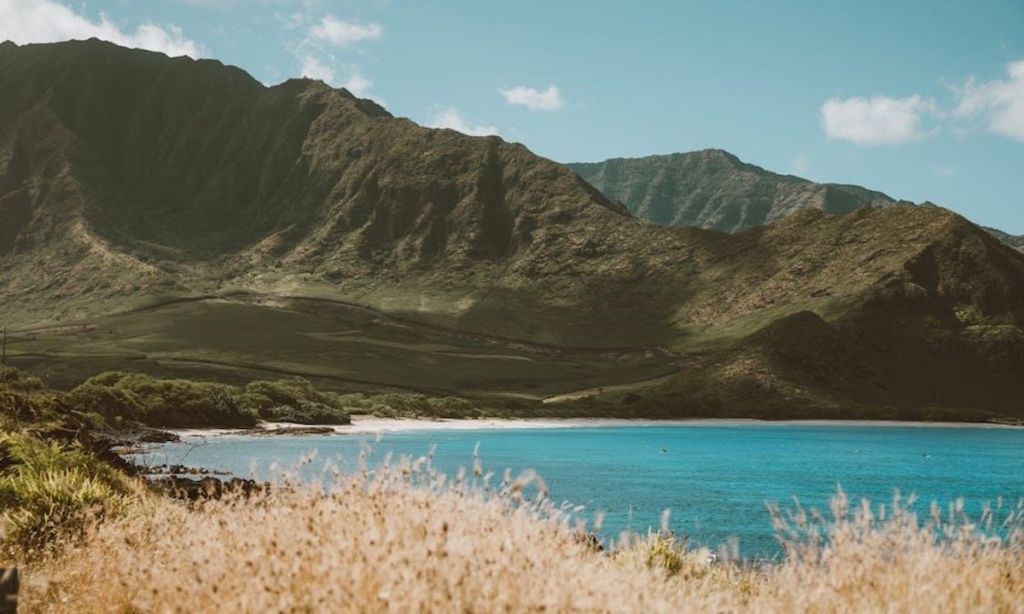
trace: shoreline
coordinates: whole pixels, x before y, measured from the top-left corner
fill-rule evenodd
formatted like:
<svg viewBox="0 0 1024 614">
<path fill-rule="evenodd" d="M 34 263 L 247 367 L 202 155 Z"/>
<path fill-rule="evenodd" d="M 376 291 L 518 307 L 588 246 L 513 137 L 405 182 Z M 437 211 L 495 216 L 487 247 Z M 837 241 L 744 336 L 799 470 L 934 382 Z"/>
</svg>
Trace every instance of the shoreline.
<svg viewBox="0 0 1024 614">
<path fill-rule="evenodd" d="M 1012 429 L 1024 428 L 1018 425 L 970 422 L 931 422 L 909 421 L 806 419 L 802 420 L 768 420 L 745 418 L 642 419 L 612 418 L 492 418 L 470 419 L 382 418 L 366 415 L 353 415 L 351 425 L 303 425 L 292 423 L 266 422 L 253 429 L 219 428 L 165 429 L 171 433 L 186 438 L 237 436 L 248 436 L 263 432 L 285 431 L 294 428 L 320 428 L 333 430 L 324 435 L 348 435 L 429 431 L 507 430 L 632 427 L 718 427 L 741 426 L 798 426 L 875 427 Z"/>
</svg>

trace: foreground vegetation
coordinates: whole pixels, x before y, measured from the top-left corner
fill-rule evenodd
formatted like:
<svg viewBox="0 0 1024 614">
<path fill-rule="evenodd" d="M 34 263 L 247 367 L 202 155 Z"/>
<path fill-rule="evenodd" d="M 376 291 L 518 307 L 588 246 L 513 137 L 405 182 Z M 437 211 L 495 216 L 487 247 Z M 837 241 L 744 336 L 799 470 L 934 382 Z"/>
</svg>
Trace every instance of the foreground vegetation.
<svg viewBox="0 0 1024 614">
<path fill-rule="evenodd" d="M 1020 506 L 969 520 L 954 505 L 947 516 L 916 517 L 903 501 L 884 507 L 851 504 L 839 492 L 828 518 L 800 509 L 772 514 L 785 556 L 777 562 L 751 563 L 738 560 L 734 551 L 694 548 L 667 531 L 625 536 L 602 547 L 586 532 L 600 529 L 600 519 L 574 515 L 548 501 L 543 481 L 528 472 L 515 479 L 484 474 L 477 460 L 470 472 L 448 477 L 434 472 L 427 457 L 345 477 L 327 470 L 328 488 L 282 481 L 273 487 L 188 503 L 160 495 L 108 450 L 110 441 L 100 436 L 129 415 L 70 402 L 89 393 L 131 400 L 134 419 L 157 421 L 170 402 L 194 402 L 199 417 L 209 398 L 255 410 L 255 417 L 299 399 L 342 407 L 371 403 L 397 411 L 445 411 L 435 398 L 321 394 L 301 382 L 256 383 L 243 389 L 119 374 L 99 375 L 70 393 L 55 392 L 25 373 L 6 370 L 0 386 L 0 565 L 19 565 L 24 572 L 23 612 L 192 611 L 758 611 L 1024 611 L 1024 532 Z"/>
<path fill-rule="evenodd" d="M 1024 537 L 1015 523 L 1003 539 L 986 538 L 982 527 L 958 517 L 920 521 L 899 503 L 882 516 L 867 504 L 852 507 L 840 492 L 827 522 L 805 513 L 776 514 L 777 528 L 788 555 L 781 562 L 761 565 L 742 564 L 724 551 L 716 556 L 705 549 L 690 549 L 666 532 L 624 537 L 608 552 L 581 538 L 581 527 L 545 499 L 543 483 L 531 474 L 499 481 L 490 476 L 444 478 L 430 470 L 427 458 L 366 474 L 335 478 L 331 489 L 285 485 L 247 497 L 230 497 L 189 506 L 144 493 L 131 494 L 106 521 L 77 526 L 63 545 L 28 560 L 23 606 L 27 612 L 173 611 L 507 611 L 1020 611 L 1024 602 Z"/>
</svg>

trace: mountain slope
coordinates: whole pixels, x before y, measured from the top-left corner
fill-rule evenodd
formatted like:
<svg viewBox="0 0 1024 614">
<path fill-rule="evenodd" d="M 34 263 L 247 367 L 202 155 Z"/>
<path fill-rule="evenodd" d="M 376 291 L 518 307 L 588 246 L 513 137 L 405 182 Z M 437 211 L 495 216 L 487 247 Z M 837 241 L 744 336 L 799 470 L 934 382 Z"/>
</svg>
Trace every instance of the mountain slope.
<svg viewBox="0 0 1024 614">
<path fill-rule="evenodd" d="M 303 274 L 338 286 L 366 288 L 368 278 L 417 276 L 433 271 L 458 283 L 509 269 L 509 261 L 530 270 L 543 266 L 544 250 L 580 225 L 613 228 L 627 215 L 564 168 L 496 138 L 472 140 L 452 131 L 427 130 L 391 116 L 374 104 L 311 81 L 292 81 L 267 89 L 240 71 L 212 62 L 166 57 L 90 41 L 48 46 L 5 46 L 0 57 L 0 81 L 8 93 L 0 102 L 4 206 L 15 220 L 2 245 L 10 272 L 9 298 L 35 304 L 46 294 L 54 299 L 53 309 L 64 317 L 96 310 L 131 293 L 210 291 L 229 283 L 272 287 L 304 285 Z M 55 275 L 43 289 L 33 273 L 41 263 Z"/>
<path fill-rule="evenodd" d="M 695 228 L 666 228 L 639 221 L 567 168 L 500 139 L 422 128 L 348 92 L 303 79 L 266 87 L 234 67 L 87 42 L 0 47 L 0 320 L 20 330 L 12 347 L 16 360 L 53 369 L 63 379 L 104 368 L 232 370 L 225 378 L 269 371 L 323 378 L 340 386 L 382 386 L 529 398 L 645 381 L 645 413 L 695 414 L 700 382 L 728 381 L 735 391 L 757 383 L 767 369 L 782 384 L 771 391 L 780 408 L 970 406 L 961 394 L 935 399 L 928 378 L 940 374 L 946 384 L 974 391 L 977 371 L 987 373 L 986 411 L 1016 414 L 1024 387 L 1024 258 L 952 212 L 928 205 L 867 208 L 839 217 L 809 208 L 736 236 Z M 819 344 L 799 341 L 807 322 L 821 339 L 855 339 L 869 350 L 827 356 L 834 382 L 850 381 L 864 367 L 880 375 L 867 391 L 818 383 Z M 732 416 L 762 412 L 748 397 L 707 401 Z M 841 211 L 843 199 L 824 195 L 825 209 Z M 667 401 L 684 390 L 689 402 Z M 856 189 L 835 187 L 832 192 L 857 195 Z"/>
<path fill-rule="evenodd" d="M 1016 235 L 1012 235 L 996 229 L 988 227 L 984 227 L 986 231 L 987 231 L 1004 243 L 1020 251 L 1024 251 L 1024 236 Z"/>
<path fill-rule="evenodd" d="M 775 221 L 803 208 L 815 208 L 831 214 L 844 214 L 865 206 L 886 206 L 911 203 L 894 199 L 883 193 L 854 185 L 817 183 L 791 175 L 780 175 L 742 161 L 724 150 L 711 149 L 692 152 L 627 159 L 618 158 L 596 163 L 569 163 L 569 167 L 611 199 L 621 202 L 639 218 L 665 225 L 694 226 L 734 233 Z M 1024 237 L 1011 235 L 995 229 L 985 229 L 1011 247 L 1024 251 Z"/>
<path fill-rule="evenodd" d="M 790 175 L 779 175 L 742 161 L 725 151 L 712 149 L 688 153 L 657 155 L 631 159 L 619 158 L 597 163 L 574 163 L 567 165 L 610 198 L 622 202 L 638 217 L 664 225 L 698 226 L 733 233 L 774 221 L 803 208 L 812 207 L 833 214 L 847 213 L 862 206 L 879 206 L 895 204 L 895 200 L 882 193 L 851 185 L 818 184 Z"/>
</svg>

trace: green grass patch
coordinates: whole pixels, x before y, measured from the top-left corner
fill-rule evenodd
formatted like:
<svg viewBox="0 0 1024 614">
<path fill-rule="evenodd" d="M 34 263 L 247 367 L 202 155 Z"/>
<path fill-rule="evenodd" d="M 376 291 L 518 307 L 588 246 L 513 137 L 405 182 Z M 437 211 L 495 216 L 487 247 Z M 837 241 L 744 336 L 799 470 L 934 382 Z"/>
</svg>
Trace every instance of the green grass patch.
<svg viewBox="0 0 1024 614">
<path fill-rule="evenodd" d="M 129 488 L 127 478 L 78 445 L 44 441 L 24 433 L 0 433 L 0 547 L 5 556 L 27 558 L 40 554 L 58 543 L 74 540 L 89 523 L 119 512 L 124 508 Z"/>
</svg>

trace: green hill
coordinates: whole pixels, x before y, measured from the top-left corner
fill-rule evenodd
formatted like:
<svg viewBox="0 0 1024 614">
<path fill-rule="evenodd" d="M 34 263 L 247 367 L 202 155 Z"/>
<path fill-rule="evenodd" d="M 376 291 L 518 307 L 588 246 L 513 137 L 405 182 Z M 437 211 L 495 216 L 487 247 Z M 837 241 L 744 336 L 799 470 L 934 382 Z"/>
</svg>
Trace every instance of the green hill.
<svg viewBox="0 0 1024 614">
<path fill-rule="evenodd" d="M 665 228 L 638 220 L 565 167 L 500 139 L 427 129 L 319 81 L 293 80 L 268 88 L 234 67 L 118 47 L 94 41 L 0 47 L 0 315 L 16 333 L 9 348 L 13 361 L 64 381 L 109 368 L 194 374 L 236 381 L 272 373 L 304 375 L 335 388 L 399 388 L 537 399 L 591 389 L 605 402 L 631 404 L 647 414 L 693 415 L 713 406 L 719 414 L 780 416 L 789 411 L 908 411 L 926 407 L 981 410 L 984 416 L 1020 416 L 1024 376 L 1024 256 L 948 210 L 927 206 L 870 207 L 839 217 L 808 209 L 736 236 L 694 228 Z M 816 362 L 827 357 L 827 381 L 854 381 L 865 368 L 876 372 L 881 393 L 823 383 Z M 867 353 L 822 353 L 821 343 L 800 341 L 809 321 L 817 339 L 851 339 Z M 719 383 L 733 390 L 762 390 L 763 397 L 720 394 Z M 964 395 L 936 396 L 934 377 Z M 767 370 L 780 386 L 756 388 Z"/>
</svg>

